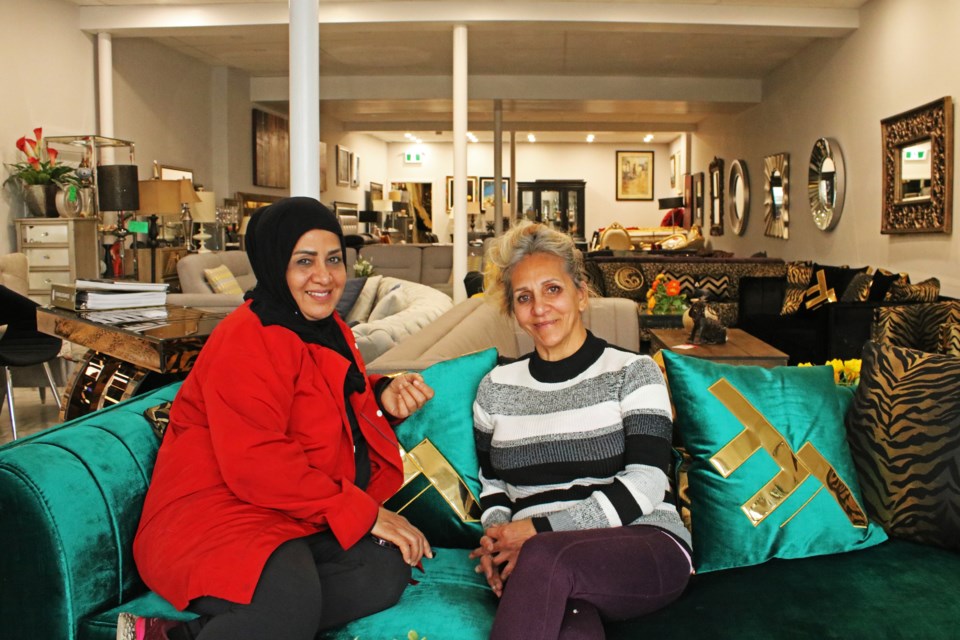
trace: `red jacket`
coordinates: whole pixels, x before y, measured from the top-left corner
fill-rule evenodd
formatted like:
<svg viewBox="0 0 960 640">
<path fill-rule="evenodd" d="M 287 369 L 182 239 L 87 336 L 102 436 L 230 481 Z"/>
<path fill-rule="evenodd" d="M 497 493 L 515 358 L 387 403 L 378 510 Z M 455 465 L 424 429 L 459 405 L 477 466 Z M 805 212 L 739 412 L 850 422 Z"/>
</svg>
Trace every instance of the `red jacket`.
<svg viewBox="0 0 960 640">
<path fill-rule="evenodd" d="M 134 544 L 135 562 L 146 584 L 181 610 L 195 597 L 209 595 L 244 604 L 249 603 L 267 557 L 283 542 L 329 528 L 343 547 L 347 549 L 373 528 L 380 504 L 400 487 L 403 475 L 396 437 L 378 407 L 371 388 L 377 377 L 369 377 L 366 391 L 350 398 L 371 457 L 371 479 L 365 491 L 354 486 L 355 468 L 351 434 L 342 392 L 349 363 L 342 356 L 320 345 L 304 343 L 295 333 L 279 326 L 264 327 L 247 303 L 228 316 L 213 332 L 173 403 L 168 430 L 160 448 Z M 366 373 L 351 331 L 338 319 L 362 372 Z"/>
</svg>

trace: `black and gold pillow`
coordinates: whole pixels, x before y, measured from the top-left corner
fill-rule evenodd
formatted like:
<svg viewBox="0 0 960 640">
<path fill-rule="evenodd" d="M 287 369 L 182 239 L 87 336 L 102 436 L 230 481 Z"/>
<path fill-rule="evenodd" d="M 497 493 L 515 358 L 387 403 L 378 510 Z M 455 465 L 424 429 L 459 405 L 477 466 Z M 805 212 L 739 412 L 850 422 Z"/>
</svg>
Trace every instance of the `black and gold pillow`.
<svg viewBox="0 0 960 640">
<path fill-rule="evenodd" d="M 940 348 L 939 352 L 946 355 L 950 355 L 960 357 L 960 323 L 947 323 L 940 326 Z"/>
<path fill-rule="evenodd" d="M 786 286 L 781 315 L 791 315 L 800 310 L 807 289 L 813 273 L 813 265 L 809 262 L 802 261 L 786 263 Z"/>
<path fill-rule="evenodd" d="M 868 273 L 857 273 L 840 297 L 840 301 L 845 302 L 863 302 L 868 300 L 869 293 L 871 289 L 874 276 Z"/>
<path fill-rule="evenodd" d="M 702 274 L 697 277 L 697 288 L 706 292 L 711 299 L 719 301 L 727 300 L 730 296 L 729 295 L 730 276 L 726 275 L 716 275 Z"/>
<path fill-rule="evenodd" d="M 873 276 L 873 278 L 868 296 L 868 301 L 883 301 L 891 286 L 896 282 L 900 282 L 908 285 L 910 281 L 908 273 L 893 273 L 885 269 L 879 268 Z"/>
<path fill-rule="evenodd" d="M 890 535 L 918 542 L 960 551 L 960 387 L 960 358 L 868 342 L 864 350 L 860 382 L 846 420 L 848 439 L 858 473 L 868 514 L 882 525 Z"/>
<path fill-rule="evenodd" d="M 636 301 L 645 303 L 648 285 L 641 271 L 636 264 L 624 261 L 599 262 L 602 275 L 604 292 L 607 297 L 619 297 L 632 299 Z"/>
<path fill-rule="evenodd" d="M 940 282 L 936 277 L 932 277 L 915 284 L 906 283 L 899 280 L 894 282 L 887 293 L 885 300 L 892 302 L 937 302 L 940 292 Z"/>
<path fill-rule="evenodd" d="M 680 293 L 690 297 L 697 288 L 697 276 L 690 274 L 684 274 L 674 273 L 670 271 L 664 271 L 663 273 L 666 277 L 668 282 L 675 279 L 680 285 Z"/>
<path fill-rule="evenodd" d="M 858 274 L 863 274 L 869 272 L 869 267 L 853 268 L 845 266 L 835 267 L 813 264 L 813 276 L 804 296 L 803 308 L 807 310 L 813 310 L 825 304 L 837 302 L 839 298 Z"/>
<path fill-rule="evenodd" d="M 162 440 L 169 422 L 169 417 L 172 401 L 167 401 L 159 405 L 144 410 L 144 414 L 151 426 L 151 428 L 158 439 Z"/>
</svg>

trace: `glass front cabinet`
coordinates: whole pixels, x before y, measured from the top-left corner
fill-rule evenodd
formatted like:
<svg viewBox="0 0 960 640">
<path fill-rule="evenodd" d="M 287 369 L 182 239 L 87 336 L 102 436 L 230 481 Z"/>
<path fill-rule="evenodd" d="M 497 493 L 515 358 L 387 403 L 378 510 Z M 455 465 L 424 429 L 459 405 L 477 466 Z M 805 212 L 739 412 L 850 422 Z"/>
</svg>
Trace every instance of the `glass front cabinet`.
<svg viewBox="0 0 960 640">
<path fill-rule="evenodd" d="M 570 235 L 576 240 L 584 241 L 585 209 L 585 180 L 537 180 L 532 182 L 518 182 L 518 218 L 541 222 Z"/>
</svg>

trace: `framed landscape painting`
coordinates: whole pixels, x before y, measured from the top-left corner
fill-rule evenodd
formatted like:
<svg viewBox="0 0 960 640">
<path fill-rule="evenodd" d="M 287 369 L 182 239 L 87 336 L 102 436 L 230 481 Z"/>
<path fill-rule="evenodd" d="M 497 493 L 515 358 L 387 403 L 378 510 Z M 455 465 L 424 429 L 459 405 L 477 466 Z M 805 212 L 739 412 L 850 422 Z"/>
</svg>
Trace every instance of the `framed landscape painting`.
<svg viewBox="0 0 960 640">
<path fill-rule="evenodd" d="M 487 177 L 480 178 L 481 210 L 493 210 L 495 197 L 495 178 Z M 510 199 L 510 190 L 511 180 L 507 176 L 502 179 L 503 204 L 508 204 Z"/>
<path fill-rule="evenodd" d="M 654 200 L 654 151 L 616 151 L 616 200 Z"/>
</svg>

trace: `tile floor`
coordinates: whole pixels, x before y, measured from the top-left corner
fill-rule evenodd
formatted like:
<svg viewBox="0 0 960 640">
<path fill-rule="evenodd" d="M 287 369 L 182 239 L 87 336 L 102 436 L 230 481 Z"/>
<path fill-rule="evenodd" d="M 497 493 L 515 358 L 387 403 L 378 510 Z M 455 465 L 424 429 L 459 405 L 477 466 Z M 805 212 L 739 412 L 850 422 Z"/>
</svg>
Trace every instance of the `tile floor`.
<svg viewBox="0 0 960 640">
<path fill-rule="evenodd" d="M 18 434 L 20 438 L 59 423 L 57 403 L 51 396 L 51 391 L 46 389 L 46 403 L 41 403 L 40 396 L 37 388 L 14 388 L 14 395 Z M 0 445 L 5 444 L 12 441 L 12 434 L 10 417 L 5 392 L 1 392 L 0 397 L 3 401 L 2 408 L 0 412 Z M 2 370 L 0 370 L 0 378 L 2 378 Z"/>
</svg>

